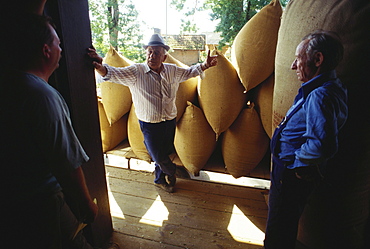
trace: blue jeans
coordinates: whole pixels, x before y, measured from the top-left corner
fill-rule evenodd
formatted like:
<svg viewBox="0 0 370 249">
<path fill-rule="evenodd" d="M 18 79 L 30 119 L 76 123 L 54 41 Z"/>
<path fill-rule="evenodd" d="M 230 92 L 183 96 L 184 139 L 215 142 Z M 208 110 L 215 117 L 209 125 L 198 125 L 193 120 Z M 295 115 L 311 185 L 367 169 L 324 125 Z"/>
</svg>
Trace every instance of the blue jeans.
<svg viewBox="0 0 370 249">
<path fill-rule="evenodd" d="M 313 190 L 314 184 L 297 178 L 294 170 L 287 169 L 288 164 L 273 156 L 273 165 L 271 175 L 271 185 L 269 195 L 269 206 L 267 223 L 264 243 L 265 249 L 294 249 L 295 247 L 299 220 L 309 196 Z"/>
<path fill-rule="evenodd" d="M 169 155 L 173 151 L 173 147 L 176 125 L 176 120 L 175 119 L 171 120 L 165 121 L 158 123 L 150 123 L 139 121 L 141 130 L 143 134 L 144 138 L 144 142 L 147 150 L 152 159 L 155 163 L 155 178 L 154 182 L 160 184 L 166 182 L 165 175 L 173 176 L 176 171 L 176 165 L 170 160 Z"/>
</svg>

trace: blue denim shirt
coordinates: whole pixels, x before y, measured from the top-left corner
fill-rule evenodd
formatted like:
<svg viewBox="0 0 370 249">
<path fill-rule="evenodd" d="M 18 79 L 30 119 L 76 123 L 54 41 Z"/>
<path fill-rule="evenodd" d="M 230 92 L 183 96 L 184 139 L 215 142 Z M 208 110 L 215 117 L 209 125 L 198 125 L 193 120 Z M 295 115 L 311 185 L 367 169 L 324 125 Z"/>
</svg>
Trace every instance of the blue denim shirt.
<svg viewBox="0 0 370 249">
<path fill-rule="evenodd" d="M 335 70 L 319 75 L 309 81 L 302 84 L 294 101 L 293 105 L 287 112 L 292 110 L 296 104 L 303 101 L 302 107 L 298 109 L 287 122 L 280 135 L 280 147 L 279 158 L 284 161 L 295 162 L 287 167 L 293 169 L 297 167 L 302 167 L 314 164 L 322 165 L 330 158 L 334 156 L 338 149 L 338 133 L 340 129 L 344 124 L 348 116 L 347 99 L 347 90 L 340 80 L 336 76 Z"/>
</svg>

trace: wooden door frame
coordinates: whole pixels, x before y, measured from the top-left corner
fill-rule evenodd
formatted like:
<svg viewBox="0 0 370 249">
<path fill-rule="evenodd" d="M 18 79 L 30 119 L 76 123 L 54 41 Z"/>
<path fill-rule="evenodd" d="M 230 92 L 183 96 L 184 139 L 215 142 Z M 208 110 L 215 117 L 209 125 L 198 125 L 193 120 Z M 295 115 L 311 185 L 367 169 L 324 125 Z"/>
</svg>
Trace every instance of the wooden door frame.
<svg viewBox="0 0 370 249">
<path fill-rule="evenodd" d="M 58 68 L 50 79 L 50 84 L 54 86 L 64 97 L 69 107 L 71 114 L 72 123 L 76 133 L 83 147 L 90 158 L 89 162 L 82 166 L 85 174 L 87 184 L 91 194 L 92 198 L 96 198 L 99 208 L 99 213 L 96 221 L 84 230 L 87 238 L 93 245 L 100 246 L 110 238 L 113 230 L 108 197 L 108 193 L 102 148 L 96 89 L 94 70 L 86 54 L 88 47 L 92 45 L 90 23 L 87 0 L 48 0 L 45 5 L 44 14 L 51 16 L 57 27 L 57 32 L 61 40 L 61 46 L 63 50 L 59 68 Z"/>
</svg>

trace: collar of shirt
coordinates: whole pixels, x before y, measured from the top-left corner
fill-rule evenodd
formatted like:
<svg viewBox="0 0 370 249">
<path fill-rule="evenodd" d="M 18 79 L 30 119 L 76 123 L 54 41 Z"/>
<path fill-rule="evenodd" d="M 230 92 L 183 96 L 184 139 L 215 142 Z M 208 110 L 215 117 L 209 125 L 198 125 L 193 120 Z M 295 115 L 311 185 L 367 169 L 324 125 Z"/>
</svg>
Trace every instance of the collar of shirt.
<svg viewBox="0 0 370 249">
<path fill-rule="evenodd" d="M 152 71 L 154 72 L 154 70 L 153 70 L 149 67 L 147 63 L 143 63 L 145 67 L 145 68 L 144 72 L 146 73 L 150 73 L 148 72 Z M 163 67 L 163 68 L 160 73 L 161 74 L 165 72 L 166 72 L 166 68 L 164 63 L 162 63 Z"/>
<path fill-rule="evenodd" d="M 302 84 L 303 98 L 306 98 L 311 91 L 324 84 L 324 83 L 336 78 L 336 72 L 337 71 L 333 70 L 321 74 Z"/>
<path fill-rule="evenodd" d="M 326 82 L 337 78 L 335 69 L 321 74 L 317 76 L 306 82 L 302 83 L 301 87 L 298 91 L 298 93 L 296 97 L 295 98 L 294 103 L 297 103 L 298 100 L 304 98 L 302 99 L 306 99 L 310 92 L 311 92 L 318 87 L 322 85 Z"/>
</svg>

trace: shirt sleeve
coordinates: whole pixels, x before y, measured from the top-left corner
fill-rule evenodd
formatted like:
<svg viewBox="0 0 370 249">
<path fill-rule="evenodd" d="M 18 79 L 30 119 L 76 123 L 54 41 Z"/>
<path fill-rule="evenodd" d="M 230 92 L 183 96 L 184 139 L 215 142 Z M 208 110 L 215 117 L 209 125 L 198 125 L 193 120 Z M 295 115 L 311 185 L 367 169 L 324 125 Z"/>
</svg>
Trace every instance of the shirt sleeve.
<svg viewBox="0 0 370 249">
<path fill-rule="evenodd" d="M 73 170 L 81 166 L 81 165 L 89 160 L 89 158 L 80 143 L 75 133 L 71 123 L 69 111 L 67 106 L 64 100 L 59 93 L 55 91 L 53 96 L 47 96 L 40 101 L 42 105 L 38 107 L 37 115 L 39 115 L 39 123 L 36 127 L 40 131 L 36 134 L 45 134 L 38 138 L 44 142 L 40 143 L 45 147 L 41 149 L 45 152 L 45 156 L 52 167 L 54 173 L 63 174 Z"/>
<path fill-rule="evenodd" d="M 200 78 L 204 78 L 204 72 L 201 67 L 201 64 L 197 64 L 195 65 L 188 67 L 190 68 L 185 68 L 177 67 L 176 74 L 176 78 L 178 82 L 182 82 L 190 78 L 195 77 L 199 75 L 202 77 Z"/>
<path fill-rule="evenodd" d="M 121 84 L 127 86 L 134 84 L 137 80 L 138 69 L 136 64 L 126 67 L 113 67 L 106 64 L 103 65 L 107 68 L 107 73 L 103 78 L 104 81 L 109 81 L 115 83 Z"/>
</svg>

